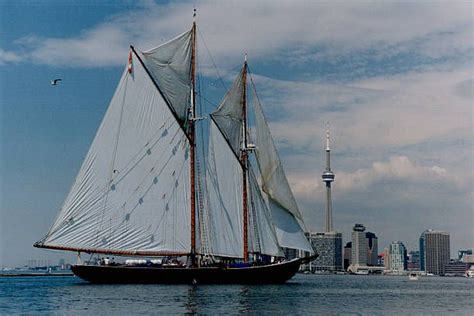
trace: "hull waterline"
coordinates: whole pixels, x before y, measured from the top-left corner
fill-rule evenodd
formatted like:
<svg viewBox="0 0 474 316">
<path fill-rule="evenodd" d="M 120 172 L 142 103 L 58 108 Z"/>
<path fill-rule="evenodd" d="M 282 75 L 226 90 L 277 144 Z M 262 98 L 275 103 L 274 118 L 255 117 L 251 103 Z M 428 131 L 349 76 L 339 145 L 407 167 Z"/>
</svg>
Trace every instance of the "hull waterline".
<svg viewBox="0 0 474 316">
<path fill-rule="evenodd" d="M 290 261 L 268 265 L 234 268 L 212 267 L 146 267 L 114 266 L 99 266 L 75 265 L 71 268 L 75 275 L 86 281 L 93 283 L 102 283 L 109 284 L 113 283 L 146 284 L 279 284 L 284 283 L 293 277 L 297 272 L 302 261 L 301 259 L 295 259 Z"/>
</svg>

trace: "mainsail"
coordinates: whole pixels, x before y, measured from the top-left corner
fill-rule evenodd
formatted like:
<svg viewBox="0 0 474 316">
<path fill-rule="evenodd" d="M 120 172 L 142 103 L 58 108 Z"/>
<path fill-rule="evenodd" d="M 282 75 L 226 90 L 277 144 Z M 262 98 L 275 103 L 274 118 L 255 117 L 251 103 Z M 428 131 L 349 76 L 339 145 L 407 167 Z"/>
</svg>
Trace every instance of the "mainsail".
<svg viewBox="0 0 474 316">
<path fill-rule="evenodd" d="M 190 31 L 173 40 L 144 54 L 134 52 L 130 61 L 134 65 L 125 70 L 94 140 L 56 220 L 46 236 L 36 246 L 50 248 L 105 253 L 148 255 L 186 254 L 191 251 L 190 222 L 190 169 L 189 156 L 190 144 L 182 124 L 188 115 L 191 85 L 190 79 L 191 43 Z"/>
</svg>

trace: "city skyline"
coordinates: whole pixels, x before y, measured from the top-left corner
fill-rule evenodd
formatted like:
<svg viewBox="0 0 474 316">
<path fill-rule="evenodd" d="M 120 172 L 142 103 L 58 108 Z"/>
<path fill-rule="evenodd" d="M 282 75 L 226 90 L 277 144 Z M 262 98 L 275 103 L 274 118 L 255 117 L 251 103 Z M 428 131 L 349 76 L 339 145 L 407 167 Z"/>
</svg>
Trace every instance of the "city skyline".
<svg viewBox="0 0 474 316">
<path fill-rule="evenodd" d="M 332 168 L 338 175 L 332 196 L 334 213 L 333 221 L 347 243 L 353 223 L 363 223 L 377 233 L 379 246 L 401 239 L 409 250 L 418 248 L 418 237 L 427 227 L 450 232 L 451 258 L 460 249 L 471 248 L 474 240 L 472 202 L 472 135 L 472 88 L 473 24 L 469 3 L 399 3 L 315 4 L 275 2 L 263 5 L 249 2 L 239 4 L 198 1 L 198 29 L 205 42 L 198 45 L 200 71 L 206 83 L 206 95 L 215 105 L 222 96 L 223 85 L 229 85 L 246 51 L 253 77 L 260 92 L 260 97 L 292 188 L 310 231 L 321 230 L 325 223 L 325 186 L 319 178 L 325 163 L 323 134 L 326 120 L 331 122 L 333 150 Z M 56 260 L 66 254 L 33 249 L 31 245 L 47 231 L 63 201 L 96 131 L 127 59 L 130 43 L 142 49 L 149 48 L 184 30 L 183 25 L 191 24 L 193 3 L 143 2 L 90 3 L 84 5 L 66 1 L 61 3 L 1 3 L 0 8 L 0 93 L 1 143 L 0 265 L 18 265 L 32 258 Z M 49 80 L 59 77 L 64 79 L 59 85 L 52 87 Z M 217 76 L 213 67 L 214 62 L 220 68 Z M 206 54 L 207 47 L 213 55 L 212 61 Z"/>
</svg>

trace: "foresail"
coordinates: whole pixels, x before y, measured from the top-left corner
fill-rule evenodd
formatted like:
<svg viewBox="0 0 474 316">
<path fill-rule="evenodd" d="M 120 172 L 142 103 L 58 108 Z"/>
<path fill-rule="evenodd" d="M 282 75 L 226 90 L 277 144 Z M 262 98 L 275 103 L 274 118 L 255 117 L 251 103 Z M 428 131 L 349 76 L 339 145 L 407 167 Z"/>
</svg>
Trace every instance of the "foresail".
<svg viewBox="0 0 474 316">
<path fill-rule="evenodd" d="M 190 175 L 189 152 L 189 142 L 183 130 L 137 57 L 133 54 L 133 71 L 125 70 L 98 131 L 73 185 L 56 220 L 46 237 L 39 243 L 44 247 L 59 247 L 116 253 L 190 253 L 190 198 L 189 179 Z M 167 87 L 162 87 L 164 92 L 168 93 Z"/>
<path fill-rule="evenodd" d="M 174 39 L 155 48 L 143 52 L 143 61 L 150 73 L 162 92 L 167 101 L 171 106 L 181 124 L 184 125 L 188 118 L 188 111 L 190 102 L 192 85 L 191 80 L 192 36 L 192 30 L 182 34 Z"/>
<path fill-rule="evenodd" d="M 204 210 L 205 218 L 208 222 L 207 233 L 206 239 L 208 244 L 209 253 L 213 255 L 240 258 L 243 256 L 243 220 L 242 197 L 242 167 L 213 120 L 210 121 L 210 129 L 208 155 L 206 173 L 207 200 Z"/>
<path fill-rule="evenodd" d="M 250 168 L 249 177 L 249 198 L 250 218 L 249 222 L 250 242 L 249 248 L 250 252 L 276 256 L 284 256 L 278 242 L 271 214 L 260 190 L 260 187 L 254 174 Z"/>
</svg>

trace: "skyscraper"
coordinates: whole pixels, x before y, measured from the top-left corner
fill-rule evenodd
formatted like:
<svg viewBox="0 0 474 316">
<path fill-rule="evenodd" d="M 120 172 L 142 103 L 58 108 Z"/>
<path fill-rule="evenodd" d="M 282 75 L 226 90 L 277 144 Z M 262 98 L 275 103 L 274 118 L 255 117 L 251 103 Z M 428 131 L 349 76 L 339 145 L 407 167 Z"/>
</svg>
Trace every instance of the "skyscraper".
<svg viewBox="0 0 474 316">
<path fill-rule="evenodd" d="M 406 248 L 402 242 L 400 241 L 395 241 L 397 242 L 392 242 L 389 246 L 389 250 L 390 270 L 395 271 L 403 271 L 407 269 L 407 252 Z"/>
<path fill-rule="evenodd" d="M 325 232 L 314 232 L 309 234 L 309 238 L 312 245 L 319 255 L 311 264 L 312 270 L 337 271 L 342 270 L 342 234 L 333 230 L 332 214 L 331 184 L 334 180 L 335 176 L 330 167 L 330 149 L 329 145 L 330 141 L 329 127 L 326 132 L 326 167 L 324 172 L 322 175 L 322 179 L 326 184 L 326 205 L 325 228 Z"/>
<path fill-rule="evenodd" d="M 426 258 L 425 235 L 428 232 L 432 231 L 432 229 L 427 229 L 420 235 L 419 242 L 420 263 L 420 270 L 422 271 L 426 271 L 425 258 Z"/>
<path fill-rule="evenodd" d="M 424 237 L 425 241 L 425 255 L 426 253 L 425 261 L 426 273 L 432 273 L 438 275 L 444 275 L 445 271 L 445 265 L 449 263 L 450 259 L 450 237 L 447 232 L 431 230 L 425 233 Z"/>
<path fill-rule="evenodd" d="M 378 239 L 376 235 L 374 233 L 370 232 L 366 232 L 367 246 L 367 265 L 370 266 L 375 266 L 377 265 L 378 257 Z"/>
<path fill-rule="evenodd" d="M 344 245 L 343 260 L 343 267 L 346 271 L 351 264 L 351 260 L 352 252 L 351 254 L 352 246 L 352 242 L 347 242 L 345 246 Z"/>
<path fill-rule="evenodd" d="M 365 230 L 365 226 L 362 224 L 356 224 L 353 228 L 352 235 L 352 265 L 365 266 L 367 265 L 367 243 Z"/>
</svg>

